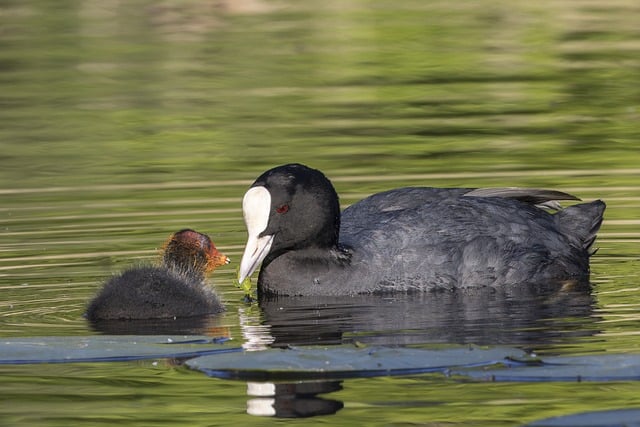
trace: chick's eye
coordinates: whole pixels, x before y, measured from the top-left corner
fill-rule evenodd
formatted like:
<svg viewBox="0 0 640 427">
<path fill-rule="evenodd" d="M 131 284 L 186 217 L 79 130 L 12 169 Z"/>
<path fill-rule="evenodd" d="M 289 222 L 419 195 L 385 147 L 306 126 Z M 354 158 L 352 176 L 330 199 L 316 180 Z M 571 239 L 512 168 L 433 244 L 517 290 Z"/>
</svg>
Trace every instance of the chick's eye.
<svg viewBox="0 0 640 427">
<path fill-rule="evenodd" d="M 276 212 L 279 214 L 283 214 L 289 211 L 289 205 L 285 204 L 282 205 L 276 208 Z"/>
</svg>

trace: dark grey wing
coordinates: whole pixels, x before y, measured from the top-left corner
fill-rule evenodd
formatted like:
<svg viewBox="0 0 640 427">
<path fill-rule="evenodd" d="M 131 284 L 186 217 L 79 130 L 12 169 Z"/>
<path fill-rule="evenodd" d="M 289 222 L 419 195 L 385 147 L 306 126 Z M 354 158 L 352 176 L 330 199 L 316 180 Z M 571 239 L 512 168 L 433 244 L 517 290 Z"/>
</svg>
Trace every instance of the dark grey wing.
<svg viewBox="0 0 640 427">
<path fill-rule="evenodd" d="M 528 282 L 542 282 L 551 278 L 576 276 L 587 270 L 588 258 L 581 247 L 568 244 L 567 237 L 559 231 L 555 216 L 533 206 L 533 201 L 545 200 L 549 195 L 531 199 L 531 203 L 522 203 L 511 197 L 460 197 L 450 193 L 446 196 L 423 199 L 423 206 L 401 210 L 384 212 L 366 209 L 349 209 L 344 212 L 340 240 L 342 244 L 358 249 L 354 253 L 354 261 L 362 260 L 370 271 L 379 272 L 379 277 L 369 276 L 380 283 L 388 282 L 396 289 L 409 290 L 414 287 L 420 290 L 442 288 L 504 285 Z M 398 201 L 404 196 L 416 197 L 417 192 L 389 194 Z M 360 274 L 367 277 L 367 270 Z M 496 194 L 485 192 L 479 194 Z"/>
</svg>

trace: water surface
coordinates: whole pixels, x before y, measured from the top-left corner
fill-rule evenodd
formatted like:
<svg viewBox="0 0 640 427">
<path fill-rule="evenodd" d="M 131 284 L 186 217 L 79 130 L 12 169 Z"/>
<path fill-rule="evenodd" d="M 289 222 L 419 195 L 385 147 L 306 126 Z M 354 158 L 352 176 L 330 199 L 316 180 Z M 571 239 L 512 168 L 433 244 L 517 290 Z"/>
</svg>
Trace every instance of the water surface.
<svg viewBox="0 0 640 427">
<path fill-rule="evenodd" d="M 9 2 L 0 9 L 0 331 L 2 337 L 79 336 L 137 331 L 93 329 L 81 316 L 87 303 L 104 279 L 128 266 L 154 261 L 165 238 L 185 226 L 207 233 L 234 263 L 215 272 L 212 280 L 229 309 L 222 315 L 174 331 L 230 337 L 232 343 L 254 349 L 295 344 L 412 345 L 426 347 L 460 344 L 509 345 L 546 354 L 640 353 L 640 254 L 640 145 L 640 64 L 639 5 L 632 0 L 517 3 L 490 0 L 454 5 L 449 2 L 326 2 L 316 5 L 287 1 L 188 2 L 36 1 Z M 295 160 L 323 170 L 334 182 L 344 207 L 373 192 L 406 185 L 459 186 L 536 186 L 571 192 L 586 200 L 604 198 L 608 207 L 592 264 L 592 293 L 549 295 L 499 295 L 455 298 L 449 295 L 332 301 L 276 301 L 259 306 L 246 304 L 232 282 L 245 239 L 239 200 L 252 180 L 269 167 Z M 246 414 L 258 386 L 239 381 L 209 378 L 170 360 L 134 362 L 0 367 L 0 423 L 7 425 L 194 425 L 267 424 L 270 420 Z M 334 413 L 334 417 L 316 419 L 338 425 L 424 423 L 459 425 L 514 426 L 539 419 L 584 411 L 640 407 L 639 383 L 475 383 L 434 374 L 407 377 L 351 379 L 327 384 L 280 384 L 278 394 L 283 416 Z"/>
</svg>

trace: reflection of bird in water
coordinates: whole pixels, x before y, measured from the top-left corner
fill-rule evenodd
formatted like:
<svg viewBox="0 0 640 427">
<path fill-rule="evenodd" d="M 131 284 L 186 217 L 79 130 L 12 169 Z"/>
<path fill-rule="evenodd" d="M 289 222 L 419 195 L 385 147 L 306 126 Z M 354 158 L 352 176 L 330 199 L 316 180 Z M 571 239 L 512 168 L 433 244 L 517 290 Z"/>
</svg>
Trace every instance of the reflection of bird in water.
<svg viewBox="0 0 640 427">
<path fill-rule="evenodd" d="M 302 418 L 334 414 L 344 407 L 343 402 L 318 396 L 342 390 L 342 381 L 311 381 L 290 383 L 283 382 L 277 383 L 265 383 L 247 382 L 247 394 L 252 397 L 247 401 L 247 413 L 251 415 L 284 418 Z"/>
<path fill-rule="evenodd" d="M 593 313 L 594 298 L 587 289 L 533 292 L 525 286 L 502 291 L 491 288 L 407 294 L 379 295 L 361 295 L 348 297 L 265 297 L 259 302 L 263 313 L 262 337 L 253 337 L 253 341 L 270 342 L 270 347 L 284 347 L 302 345 L 327 345 L 359 342 L 371 345 L 403 345 L 435 343 L 493 345 L 515 345 L 538 350 L 550 346 L 569 345 L 599 332 L 591 325 L 598 320 Z"/>
<path fill-rule="evenodd" d="M 186 228 L 173 234 L 163 246 L 162 261 L 160 266 L 144 266 L 131 268 L 109 279 L 88 306 L 86 317 L 91 321 L 125 319 L 157 319 L 180 318 L 205 315 L 224 311 L 224 307 L 213 290 L 206 284 L 206 277 L 217 267 L 228 263 L 229 259 L 218 251 L 208 236 Z"/>
<path fill-rule="evenodd" d="M 249 236 L 239 271 L 239 282 L 249 276 L 262 264 L 258 280 L 258 295 L 319 296 L 431 291 L 489 287 L 497 288 L 526 286 L 533 289 L 552 287 L 559 290 L 567 280 L 580 281 L 589 276 L 589 258 L 593 251 L 592 246 L 601 223 L 606 204 L 599 200 L 570 206 L 553 214 L 538 206 L 560 208 L 556 200 L 577 200 L 574 196 L 556 191 L 512 188 L 477 189 L 465 188 L 401 188 L 375 194 L 348 207 L 341 214 L 337 194 L 330 181 L 319 171 L 296 163 L 272 168 L 258 177 L 243 198 L 243 210 Z"/>
</svg>

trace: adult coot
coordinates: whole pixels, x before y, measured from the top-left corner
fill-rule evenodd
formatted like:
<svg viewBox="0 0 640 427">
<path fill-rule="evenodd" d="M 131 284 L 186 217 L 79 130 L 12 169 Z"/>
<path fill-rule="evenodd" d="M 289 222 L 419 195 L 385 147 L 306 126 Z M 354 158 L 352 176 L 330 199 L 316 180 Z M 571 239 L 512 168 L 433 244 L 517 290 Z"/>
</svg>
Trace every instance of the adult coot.
<svg viewBox="0 0 640 427">
<path fill-rule="evenodd" d="M 258 177 L 244 196 L 243 209 L 248 238 L 239 273 L 240 283 L 262 264 L 258 282 L 258 295 L 349 295 L 366 293 L 401 292 L 495 286 L 559 286 L 563 282 L 588 278 L 592 246 L 606 205 L 602 201 L 573 205 L 552 214 L 542 208 L 560 208 L 556 200 L 568 199 L 577 200 L 574 196 L 556 191 L 510 188 L 484 189 L 456 188 L 400 188 L 372 195 L 340 212 L 338 196 L 330 181 L 319 171 L 300 164 L 288 164 L 267 171 Z"/>
<path fill-rule="evenodd" d="M 92 321 L 123 319 L 148 319 L 188 317 L 220 312 L 225 309 L 214 292 L 206 283 L 206 276 L 217 267 L 228 263 L 229 259 L 218 251 L 209 237 L 193 230 L 185 229 L 173 234 L 163 246 L 161 266 L 142 266 L 129 269 L 113 277 L 105 283 L 103 287 L 89 305 L 86 314 L 87 318 Z"/>
</svg>

